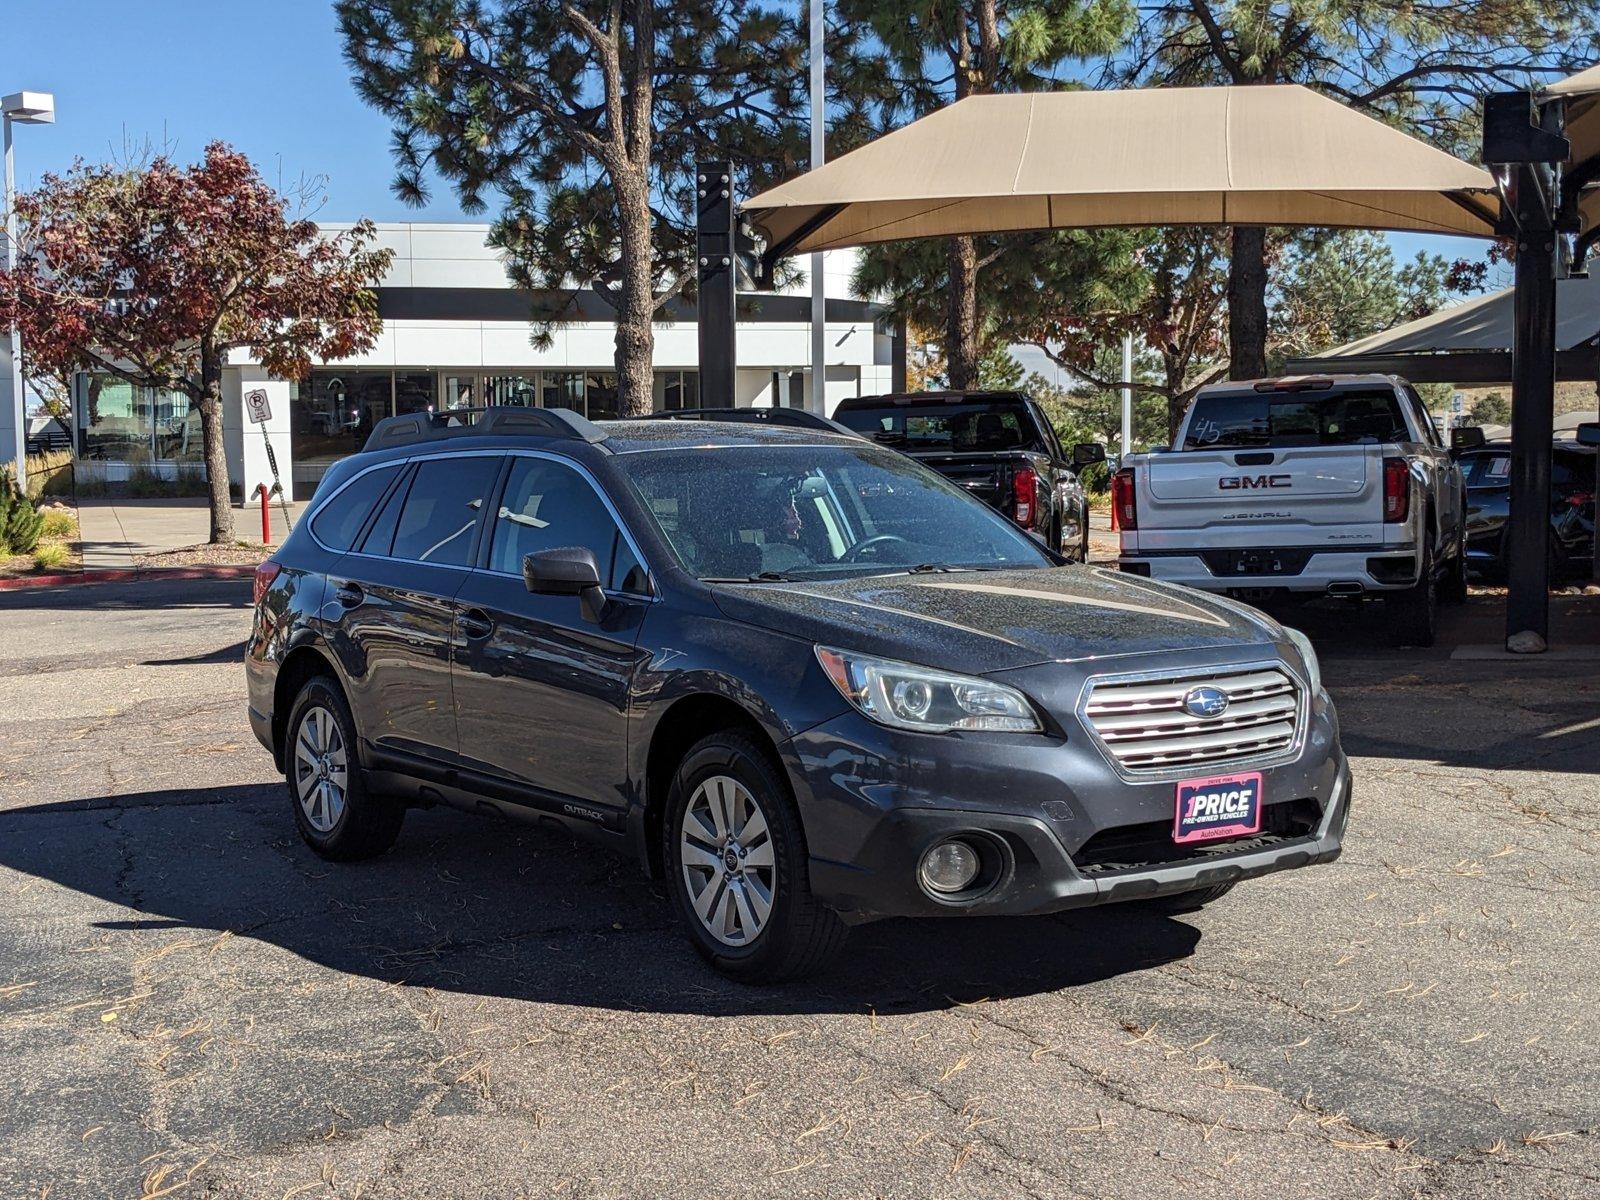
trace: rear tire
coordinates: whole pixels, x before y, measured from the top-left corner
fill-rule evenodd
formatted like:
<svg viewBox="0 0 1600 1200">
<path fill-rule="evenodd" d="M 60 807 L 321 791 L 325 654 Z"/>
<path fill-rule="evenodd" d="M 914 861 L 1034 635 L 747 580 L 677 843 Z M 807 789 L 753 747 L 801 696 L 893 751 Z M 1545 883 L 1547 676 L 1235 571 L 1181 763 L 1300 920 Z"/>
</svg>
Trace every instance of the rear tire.
<svg viewBox="0 0 1600 1200">
<path fill-rule="evenodd" d="M 1465 603 L 1468 597 L 1468 585 L 1465 546 L 1463 541 L 1453 557 L 1441 583 L 1440 600 L 1444 603 L 1453 605 Z"/>
<path fill-rule="evenodd" d="M 405 808 L 394 799 L 372 793 L 367 787 L 357 756 L 357 733 L 349 707 L 337 683 L 324 675 L 307 680 L 291 708 L 285 734 L 284 767 L 291 805 L 301 836 L 317 854 L 329 860 L 348 861 L 376 856 L 391 848 L 404 821 Z"/>
<path fill-rule="evenodd" d="M 810 891 L 807 850 L 798 811 L 780 767 L 752 736 L 727 729 L 707 736 L 690 748 L 674 776 L 663 822 L 663 859 L 672 906 L 696 950 L 716 969 L 744 983 L 771 985 L 819 971 L 841 948 L 848 930 L 837 914 L 817 901 Z"/>
<path fill-rule="evenodd" d="M 1435 577 L 1433 556 L 1431 544 L 1424 544 L 1419 581 L 1414 587 L 1388 597 L 1385 602 L 1393 617 L 1391 624 L 1395 645 L 1424 648 L 1432 647 L 1437 631 L 1438 584 Z"/>
</svg>

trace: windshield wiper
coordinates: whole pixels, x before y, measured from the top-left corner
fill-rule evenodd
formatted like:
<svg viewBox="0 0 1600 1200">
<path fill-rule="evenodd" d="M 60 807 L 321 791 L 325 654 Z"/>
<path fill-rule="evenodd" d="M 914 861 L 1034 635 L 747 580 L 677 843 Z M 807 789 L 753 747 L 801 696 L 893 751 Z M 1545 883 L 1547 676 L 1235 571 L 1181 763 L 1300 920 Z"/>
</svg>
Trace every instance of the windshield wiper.
<svg viewBox="0 0 1600 1200">
<path fill-rule="evenodd" d="M 737 577 L 700 577 L 700 581 L 706 583 L 737 583 L 760 582 L 795 582 L 795 577 L 785 573 L 773 571 L 763 571 L 752 575 Z"/>
</svg>

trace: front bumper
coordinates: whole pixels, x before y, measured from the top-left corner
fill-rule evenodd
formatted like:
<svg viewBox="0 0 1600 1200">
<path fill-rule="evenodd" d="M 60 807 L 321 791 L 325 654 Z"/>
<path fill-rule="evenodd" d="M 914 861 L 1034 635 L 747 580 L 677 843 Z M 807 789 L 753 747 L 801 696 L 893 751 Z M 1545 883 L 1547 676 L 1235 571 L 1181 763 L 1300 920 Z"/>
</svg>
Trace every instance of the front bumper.
<svg viewBox="0 0 1600 1200">
<path fill-rule="evenodd" d="M 1200 554 L 1121 554 L 1118 560 L 1119 570 L 1167 582 L 1213 592 L 1266 589 L 1319 594 L 1348 594 L 1393 592 L 1416 586 L 1418 579 L 1417 557 L 1413 547 L 1389 549 L 1319 551 L 1311 554 L 1303 568 L 1293 573 L 1264 573 L 1252 574 L 1214 571 Z"/>
<path fill-rule="evenodd" d="M 802 734 L 790 744 L 792 771 L 809 841 L 811 886 L 820 901 L 854 919 L 905 916 L 1042 914 L 1085 906 L 1171 894 L 1334 860 L 1339 855 L 1350 806 L 1351 781 L 1331 704 L 1323 692 L 1310 706 L 1308 737 L 1294 761 L 1262 769 L 1265 804 L 1264 834 L 1179 849 L 1163 838 L 1173 819 L 1175 793 L 1172 779 L 1132 781 L 1118 774 L 1084 732 L 1064 738 L 989 735 L 956 739 L 900 734 L 849 715 Z M 917 883 L 917 865 L 927 849 L 940 840 L 964 832 L 1003 847 L 1004 869 L 988 892 L 973 900 L 952 903 L 933 898 Z"/>
</svg>

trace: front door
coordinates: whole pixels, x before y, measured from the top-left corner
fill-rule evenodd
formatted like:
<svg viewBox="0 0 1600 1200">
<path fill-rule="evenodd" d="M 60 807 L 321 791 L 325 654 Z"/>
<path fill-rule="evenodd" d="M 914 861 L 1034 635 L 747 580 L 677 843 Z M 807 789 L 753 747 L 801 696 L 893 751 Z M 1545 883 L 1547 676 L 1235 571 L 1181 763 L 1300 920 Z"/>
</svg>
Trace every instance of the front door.
<svg viewBox="0 0 1600 1200">
<path fill-rule="evenodd" d="M 408 759 L 450 761 L 457 752 L 450 665 L 455 595 L 468 575 L 476 551 L 483 509 L 503 460 L 497 455 L 454 455 L 422 460 L 390 495 L 357 546 L 337 563 L 330 579 L 325 612 L 329 619 L 328 640 L 343 665 L 362 738 L 381 755 L 387 754 L 403 767 Z"/>
<path fill-rule="evenodd" d="M 480 564 L 456 596 L 455 711 L 462 763 L 508 783 L 530 803 L 606 823 L 620 812 L 626 800 L 628 701 L 637 662 L 635 647 L 649 599 L 649 581 L 634 549 L 591 479 L 569 462 L 541 455 L 515 454 L 487 529 Z M 572 546 L 588 547 L 595 554 L 608 600 L 599 623 L 584 619 L 578 597 L 529 594 L 522 580 L 522 559 L 533 551 Z"/>
</svg>

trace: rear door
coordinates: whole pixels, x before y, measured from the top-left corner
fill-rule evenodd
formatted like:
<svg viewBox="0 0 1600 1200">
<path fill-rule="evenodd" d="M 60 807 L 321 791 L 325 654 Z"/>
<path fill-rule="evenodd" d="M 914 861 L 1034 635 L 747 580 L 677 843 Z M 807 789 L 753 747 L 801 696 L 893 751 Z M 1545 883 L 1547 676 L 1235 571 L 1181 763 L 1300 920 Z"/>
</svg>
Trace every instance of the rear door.
<svg viewBox="0 0 1600 1200">
<path fill-rule="evenodd" d="M 455 595 L 469 574 L 480 535 L 484 506 L 504 458 L 499 452 L 432 456 L 417 460 L 368 525 L 357 545 L 334 567 L 324 610 L 328 623 L 328 641 L 344 668 L 362 737 L 369 747 L 402 769 L 418 760 L 447 763 L 455 758 L 457 746 L 450 667 Z"/>
<path fill-rule="evenodd" d="M 488 528 L 479 566 L 457 594 L 454 707 L 463 764 L 511 785 L 525 802 L 608 823 L 623 809 L 627 780 L 628 702 L 637 665 L 636 642 L 650 598 L 650 581 L 634 545 L 593 480 L 575 464 L 551 455 L 514 453 Z M 530 595 L 522 579 L 522 559 L 531 552 L 576 546 L 592 550 L 609 600 L 599 622 L 586 620 L 578 596 Z"/>
</svg>

